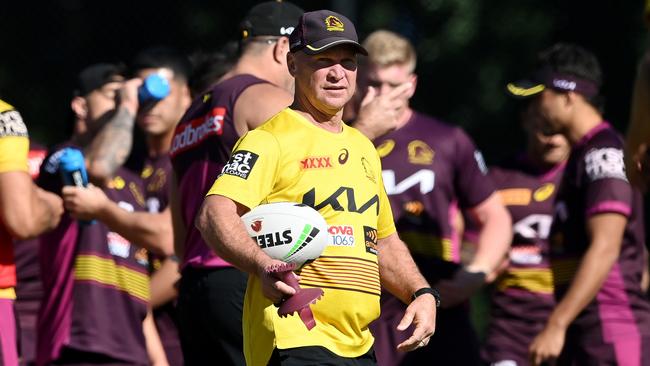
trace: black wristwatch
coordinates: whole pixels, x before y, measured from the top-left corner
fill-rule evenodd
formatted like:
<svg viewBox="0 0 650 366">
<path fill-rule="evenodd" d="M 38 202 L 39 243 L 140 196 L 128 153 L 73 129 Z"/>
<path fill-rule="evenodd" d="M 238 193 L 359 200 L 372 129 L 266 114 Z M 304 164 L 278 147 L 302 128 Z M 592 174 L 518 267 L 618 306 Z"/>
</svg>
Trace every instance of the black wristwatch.
<svg viewBox="0 0 650 366">
<path fill-rule="evenodd" d="M 414 300 L 418 297 L 424 294 L 431 294 L 434 298 L 436 303 L 436 307 L 439 307 L 441 303 L 440 295 L 438 291 L 435 289 L 429 287 L 425 287 L 419 289 L 413 293 L 412 298 L 412 300 Z"/>
</svg>

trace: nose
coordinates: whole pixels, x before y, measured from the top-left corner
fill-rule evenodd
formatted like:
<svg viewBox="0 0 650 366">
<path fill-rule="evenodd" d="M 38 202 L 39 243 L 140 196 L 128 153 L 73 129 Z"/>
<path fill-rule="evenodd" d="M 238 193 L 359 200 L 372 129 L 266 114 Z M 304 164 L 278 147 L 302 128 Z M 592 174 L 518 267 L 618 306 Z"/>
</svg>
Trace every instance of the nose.
<svg viewBox="0 0 650 366">
<path fill-rule="evenodd" d="M 337 82 L 343 78 L 345 74 L 343 68 L 340 64 L 335 64 L 329 68 L 327 76 L 328 77 L 328 81 L 333 82 Z"/>
</svg>

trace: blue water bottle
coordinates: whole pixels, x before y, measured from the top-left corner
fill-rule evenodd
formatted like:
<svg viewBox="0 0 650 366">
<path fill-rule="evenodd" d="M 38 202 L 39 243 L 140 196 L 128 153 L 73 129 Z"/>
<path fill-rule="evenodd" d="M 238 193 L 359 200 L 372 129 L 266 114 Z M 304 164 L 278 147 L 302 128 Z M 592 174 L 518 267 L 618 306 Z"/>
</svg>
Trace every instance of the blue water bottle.
<svg viewBox="0 0 650 366">
<path fill-rule="evenodd" d="M 59 170 L 64 185 L 70 185 L 80 187 L 87 187 L 88 183 L 88 177 L 85 165 L 84 157 L 81 151 L 75 148 L 68 147 L 63 149 L 63 151 L 59 159 Z M 91 224 L 95 221 L 81 221 L 82 224 Z"/>
<path fill-rule="evenodd" d="M 170 91 L 170 87 L 169 82 L 166 78 L 159 74 L 155 73 L 151 74 L 144 79 L 142 84 L 138 90 L 139 103 L 155 102 L 159 101 L 169 95 Z"/>
</svg>

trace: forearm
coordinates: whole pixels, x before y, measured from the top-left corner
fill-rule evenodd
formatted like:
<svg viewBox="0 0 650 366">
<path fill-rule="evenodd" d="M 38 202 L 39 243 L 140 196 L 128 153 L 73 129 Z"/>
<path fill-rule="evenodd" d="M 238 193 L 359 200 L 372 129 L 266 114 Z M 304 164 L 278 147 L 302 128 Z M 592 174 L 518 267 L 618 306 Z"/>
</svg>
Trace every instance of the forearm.
<svg viewBox="0 0 650 366">
<path fill-rule="evenodd" d="M 170 257 L 163 260 L 160 268 L 153 273 L 150 280 L 151 296 L 150 303 L 154 309 L 171 301 L 177 297 L 178 293 L 176 286 L 176 283 L 180 278 L 178 261 Z"/>
<path fill-rule="evenodd" d="M 113 231 L 121 235 L 131 242 L 155 253 L 164 256 L 168 256 L 173 254 L 173 235 L 169 210 L 166 210 L 161 213 L 135 212 L 130 212 L 120 208 L 115 202 L 109 201 L 97 214 L 97 219 L 101 221 L 105 224 Z"/>
<path fill-rule="evenodd" d="M 549 318 L 548 323 L 554 325 L 566 328 L 589 303 L 593 300 L 618 257 L 618 251 L 613 250 L 616 246 L 608 245 L 594 246 L 593 242 L 590 248 L 583 257 L 575 276 L 567 292 L 561 301 L 557 305 Z"/>
<path fill-rule="evenodd" d="M 196 225 L 208 245 L 222 258 L 245 272 L 257 275 L 260 269 L 265 268 L 266 264 L 271 263 L 271 258 L 263 252 L 248 234 L 240 218 L 237 205 L 228 198 L 216 195 L 207 196 L 197 217 Z"/>
<path fill-rule="evenodd" d="M 512 238 L 512 221 L 508 212 L 501 202 L 499 197 L 494 194 L 485 201 L 469 211 L 476 217 L 481 226 L 478 238 L 478 244 L 476 253 L 467 268 L 469 272 L 482 272 L 489 276 L 492 272 L 496 270 L 506 257 L 509 249 Z"/>
<path fill-rule="evenodd" d="M 411 297 L 415 291 L 421 288 L 430 286 L 417 267 L 405 243 L 398 238 L 397 234 L 393 234 L 395 238 L 388 240 L 380 241 L 378 248 L 379 252 L 378 257 L 382 286 L 392 294 L 407 304 L 411 301 Z"/>
<path fill-rule="evenodd" d="M 142 325 L 146 343 L 147 352 L 151 365 L 159 366 L 168 365 L 165 352 L 157 330 L 154 321 L 152 312 L 149 310 L 145 319 Z"/>
<path fill-rule="evenodd" d="M 128 108 L 121 106 L 117 111 L 113 118 L 105 125 L 94 139 L 91 144 L 85 152 L 88 165 L 88 173 L 91 181 L 101 186 L 111 178 L 119 167 L 126 161 L 131 150 L 133 141 L 133 129 L 135 118 L 135 113 Z"/>
</svg>

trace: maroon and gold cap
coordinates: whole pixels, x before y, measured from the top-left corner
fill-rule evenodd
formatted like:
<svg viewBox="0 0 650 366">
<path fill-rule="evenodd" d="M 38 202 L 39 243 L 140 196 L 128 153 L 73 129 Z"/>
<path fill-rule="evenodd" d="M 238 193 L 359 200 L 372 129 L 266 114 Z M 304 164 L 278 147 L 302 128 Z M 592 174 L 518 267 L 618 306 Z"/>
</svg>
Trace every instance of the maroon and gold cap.
<svg viewBox="0 0 650 366">
<path fill-rule="evenodd" d="M 346 44 L 351 45 L 360 53 L 364 55 L 368 54 L 358 41 L 358 37 L 353 23 L 345 16 L 329 10 L 318 10 L 320 11 L 307 12 L 302 15 L 297 26 L 295 28 L 290 37 L 290 52 L 302 51 L 310 55 L 317 54 L 337 45 L 342 45 Z"/>
</svg>

